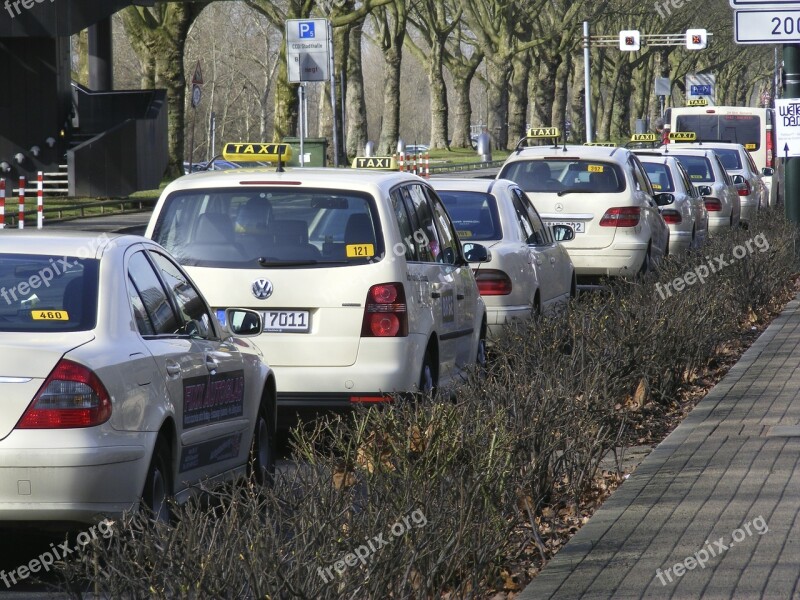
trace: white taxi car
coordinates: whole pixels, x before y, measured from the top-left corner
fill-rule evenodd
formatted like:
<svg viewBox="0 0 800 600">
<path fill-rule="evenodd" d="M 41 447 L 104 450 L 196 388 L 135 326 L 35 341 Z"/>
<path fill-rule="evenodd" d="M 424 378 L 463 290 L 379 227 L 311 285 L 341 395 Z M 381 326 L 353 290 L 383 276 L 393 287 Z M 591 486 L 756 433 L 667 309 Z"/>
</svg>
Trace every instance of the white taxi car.
<svg viewBox="0 0 800 600">
<path fill-rule="evenodd" d="M 161 519 L 168 517 L 168 497 L 186 500 L 192 485 L 206 479 L 228 479 L 244 473 L 251 464 L 259 481 L 267 481 L 274 466 L 275 378 L 255 346 L 220 326 L 198 290 L 177 263 L 159 246 L 139 236 L 4 231 L 0 237 L 0 396 L 3 402 L 0 430 L 0 521 L 90 522 L 137 507 L 141 500 Z M 262 323 L 257 313 L 232 309 L 227 315 L 240 333 L 258 334 Z"/>
<path fill-rule="evenodd" d="M 576 295 L 576 280 L 574 268 L 567 252 L 556 239 L 569 240 L 575 233 L 565 225 L 557 225 L 557 233 L 544 224 L 525 193 L 513 181 L 472 178 L 468 179 L 437 179 L 430 180 L 447 209 L 463 244 L 478 242 L 486 245 L 490 252 L 490 260 L 474 267 L 478 288 L 485 301 L 490 333 L 494 336 L 500 333 L 503 324 L 509 319 L 529 317 L 546 311 Z"/>
<path fill-rule="evenodd" d="M 670 253 L 676 255 L 701 248 L 707 242 L 709 221 L 703 198 L 692 183 L 687 172 L 676 157 L 668 156 L 655 152 L 635 151 L 650 179 L 661 214 L 670 229 Z"/>
<path fill-rule="evenodd" d="M 543 219 L 550 224 L 567 224 L 575 230 L 574 239 L 563 242 L 573 262 L 579 281 L 607 276 L 631 276 L 646 272 L 658 261 L 668 253 L 669 229 L 659 213 L 650 182 L 638 158 L 627 148 L 600 146 L 526 146 L 529 141 L 557 133 L 556 128 L 544 128 L 543 133 L 533 130 L 517 144 L 515 151 L 507 158 L 497 177 L 515 181 L 530 197 Z"/>
<path fill-rule="evenodd" d="M 368 169 L 282 168 L 291 148 L 284 144 L 226 144 L 224 156 L 230 160 L 272 160 L 278 167 L 200 173 L 179 178 L 163 190 L 145 234 L 165 246 L 186 268 L 216 310 L 242 305 L 262 312 L 265 332 L 255 339 L 279 380 L 278 401 L 282 426 L 292 423 L 295 413 L 345 407 L 357 402 L 384 402 L 389 394 L 449 386 L 474 364 L 485 361 L 486 313 L 468 260 L 486 260 L 486 248 L 477 244 L 466 257 L 446 210 L 428 182 L 414 175 L 384 169 L 395 166 L 390 156 L 355 160 Z"/>
</svg>

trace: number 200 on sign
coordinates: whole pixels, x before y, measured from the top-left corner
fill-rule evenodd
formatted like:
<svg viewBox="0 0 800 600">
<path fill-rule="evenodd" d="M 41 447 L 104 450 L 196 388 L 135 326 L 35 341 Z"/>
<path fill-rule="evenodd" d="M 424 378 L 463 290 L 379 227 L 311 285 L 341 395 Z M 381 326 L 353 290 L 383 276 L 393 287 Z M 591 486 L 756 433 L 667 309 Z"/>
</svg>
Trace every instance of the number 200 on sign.
<svg viewBox="0 0 800 600">
<path fill-rule="evenodd" d="M 796 17 L 776 17 L 771 17 L 770 21 L 773 27 L 771 33 L 779 36 L 783 34 L 788 35 L 792 35 L 800 32 L 800 16 Z"/>
</svg>

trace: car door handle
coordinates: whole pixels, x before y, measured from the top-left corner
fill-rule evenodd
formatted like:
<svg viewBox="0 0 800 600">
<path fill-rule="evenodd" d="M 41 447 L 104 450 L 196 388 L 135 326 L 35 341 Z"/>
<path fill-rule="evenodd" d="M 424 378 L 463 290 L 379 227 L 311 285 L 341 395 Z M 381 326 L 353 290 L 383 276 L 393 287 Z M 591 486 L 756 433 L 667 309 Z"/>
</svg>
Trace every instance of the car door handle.
<svg viewBox="0 0 800 600">
<path fill-rule="evenodd" d="M 556 261 L 557 260 L 553 257 L 550 257 L 550 263 L 554 265 L 555 265 Z"/>
<path fill-rule="evenodd" d="M 432 292 L 431 295 L 432 298 L 437 299 L 441 297 L 441 294 L 438 292 Z"/>
<path fill-rule="evenodd" d="M 208 370 L 211 374 L 215 374 L 219 366 L 218 362 L 213 358 L 207 355 L 205 363 Z"/>
<path fill-rule="evenodd" d="M 180 376 L 182 371 L 181 366 L 177 363 L 169 360 L 166 364 L 166 370 L 168 375 L 172 377 Z"/>
<path fill-rule="evenodd" d="M 457 300 L 463 300 L 465 299 L 465 295 L 461 293 L 456 294 Z"/>
</svg>

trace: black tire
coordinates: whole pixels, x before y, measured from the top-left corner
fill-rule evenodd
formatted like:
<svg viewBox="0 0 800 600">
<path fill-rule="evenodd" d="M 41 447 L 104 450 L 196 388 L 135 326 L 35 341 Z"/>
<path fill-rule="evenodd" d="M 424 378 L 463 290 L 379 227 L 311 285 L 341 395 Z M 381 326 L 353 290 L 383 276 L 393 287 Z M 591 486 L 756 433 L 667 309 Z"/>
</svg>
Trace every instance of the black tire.
<svg viewBox="0 0 800 600">
<path fill-rule="evenodd" d="M 426 349 L 423 359 L 420 376 L 419 387 L 419 392 L 424 395 L 435 396 L 438 382 L 438 366 L 434 360 L 434 356 L 430 344 Z"/>
<path fill-rule="evenodd" d="M 487 326 L 485 321 L 483 321 L 481 327 L 478 343 L 476 362 L 477 369 L 479 376 L 484 377 L 487 372 L 488 363 L 486 338 L 487 336 Z"/>
<path fill-rule="evenodd" d="M 645 256 L 642 265 L 638 273 L 638 277 L 643 278 L 649 273 L 652 267 L 652 264 L 650 250 L 649 246 Z"/>
<path fill-rule="evenodd" d="M 576 273 L 573 273 L 570 290 L 570 299 L 577 299 L 578 294 L 577 287 L 577 278 L 575 274 Z"/>
<path fill-rule="evenodd" d="M 250 452 L 249 469 L 249 474 L 259 486 L 271 486 L 274 480 L 276 453 L 276 442 L 277 432 L 274 420 L 274 414 L 262 400 L 256 419 Z"/>
<path fill-rule="evenodd" d="M 171 504 L 173 492 L 169 450 L 163 438 L 159 438 L 155 446 L 150 466 L 147 473 L 142 494 L 143 507 L 147 512 L 149 517 L 155 521 L 163 523 L 169 523 L 173 517 Z"/>
</svg>

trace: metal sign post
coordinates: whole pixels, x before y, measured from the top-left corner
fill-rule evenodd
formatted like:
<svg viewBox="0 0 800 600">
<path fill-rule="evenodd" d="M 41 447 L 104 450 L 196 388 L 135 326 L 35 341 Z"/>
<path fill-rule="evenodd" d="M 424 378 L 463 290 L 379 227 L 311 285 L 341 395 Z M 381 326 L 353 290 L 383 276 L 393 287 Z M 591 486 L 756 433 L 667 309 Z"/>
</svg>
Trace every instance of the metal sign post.
<svg viewBox="0 0 800 600">
<path fill-rule="evenodd" d="M 191 83 L 192 85 L 191 105 L 193 110 L 192 119 L 192 123 L 190 143 L 189 172 L 190 175 L 193 170 L 194 139 L 196 124 L 196 110 L 202 98 L 202 93 L 201 86 L 204 84 L 200 62 L 198 59 Z"/>
</svg>

